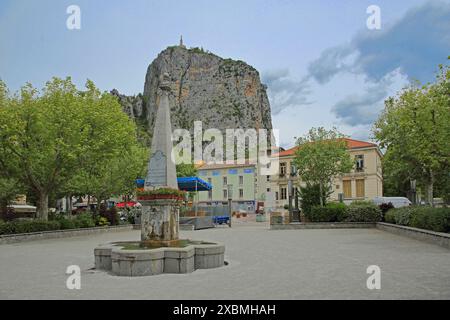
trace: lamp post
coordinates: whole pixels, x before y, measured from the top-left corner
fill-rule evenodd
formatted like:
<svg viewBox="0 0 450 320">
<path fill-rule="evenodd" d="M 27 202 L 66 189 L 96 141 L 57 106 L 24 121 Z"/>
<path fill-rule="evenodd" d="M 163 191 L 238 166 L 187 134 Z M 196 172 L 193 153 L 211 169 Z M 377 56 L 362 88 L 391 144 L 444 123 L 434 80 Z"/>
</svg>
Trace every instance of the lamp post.
<svg viewBox="0 0 450 320">
<path fill-rule="evenodd" d="M 232 225 L 232 198 L 233 186 L 232 184 L 228 184 L 227 187 L 228 204 L 229 214 L 229 227 L 233 226 Z"/>
<path fill-rule="evenodd" d="M 297 189 L 293 184 L 293 180 L 297 175 L 297 170 L 296 166 L 292 164 L 291 167 L 288 184 L 289 204 L 289 211 L 290 221 L 293 222 L 300 222 L 298 203 L 298 194 L 296 189 Z M 293 209 L 292 204 L 292 199 L 295 195 L 295 209 Z"/>
<path fill-rule="evenodd" d="M 410 179 L 411 194 L 412 202 L 415 205 L 417 201 L 415 200 L 417 200 L 416 191 L 416 180 L 414 179 Z"/>
</svg>

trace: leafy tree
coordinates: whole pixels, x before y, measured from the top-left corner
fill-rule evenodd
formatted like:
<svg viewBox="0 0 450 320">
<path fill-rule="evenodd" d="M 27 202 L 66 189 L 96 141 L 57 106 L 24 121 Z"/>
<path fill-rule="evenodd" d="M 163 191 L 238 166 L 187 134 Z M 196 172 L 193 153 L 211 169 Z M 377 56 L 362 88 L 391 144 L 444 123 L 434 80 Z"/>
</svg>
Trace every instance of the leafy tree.
<svg viewBox="0 0 450 320">
<path fill-rule="evenodd" d="M 0 177 L 0 214 L 6 214 L 8 205 L 15 199 L 20 189 L 16 180 L 11 178 Z"/>
<path fill-rule="evenodd" d="M 131 195 L 135 190 L 135 179 L 140 176 L 144 164 L 142 159 L 146 159 L 147 150 L 135 144 L 125 150 L 117 155 L 112 157 L 106 158 L 100 163 L 90 163 L 88 167 L 87 163 L 75 174 L 68 185 L 68 192 L 75 195 L 91 195 L 96 198 L 98 204 L 114 195 Z"/>
<path fill-rule="evenodd" d="M 352 169 L 353 163 L 349 154 L 345 140 L 343 138 L 344 136 L 335 129 L 329 130 L 320 127 L 318 128 L 312 128 L 306 136 L 297 139 L 297 144 L 298 148 L 295 155 L 294 164 L 297 167 L 298 173 L 302 181 L 310 185 L 319 185 L 319 194 L 327 196 L 320 197 L 320 205 L 325 206 L 325 200 L 330 194 L 332 179 L 337 176 L 348 172 Z"/>
<path fill-rule="evenodd" d="M 177 176 L 180 177 L 189 177 L 196 176 L 198 171 L 194 164 L 182 164 L 184 163 L 176 165 Z"/>
<path fill-rule="evenodd" d="M 386 178 L 390 180 L 401 176 L 405 179 L 414 180 L 426 190 L 428 202 L 433 205 L 434 190 L 436 185 L 440 186 L 441 195 L 447 198 L 444 180 L 448 182 L 448 175 L 450 163 L 450 68 L 441 66 L 436 82 L 419 87 L 417 85 L 406 88 L 395 97 L 391 97 L 385 101 L 385 109 L 375 124 L 373 132 L 381 147 L 386 149 L 387 159 L 384 160 L 384 167 L 394 168 L 393 175 Z"/>
<path fill-rule="evenodd" d="M 37 198 L 37 216 L 46 220 L 48 216 L 48 195 L 56 190 L 71 190 L 69 183 L 76 181 L 75 177 L 86 177 L 90 181 L 83 181 L 84 185 L 91 183 L 99 185 L 92 177 L 104 177 L 109 170 L 115 170 L 120 167 L 124 176 L 129 177 L 128 167 L 124 167 L 119 160 L 122 156 L 132 154 L 137 146 L 135 125 L 122 111 L 117 99 L 107 93 L 100 93 L 91 80 L 86 82 L 86 91 L 79 91 L 69 78 L 64 79 L 52 78 L 40 92 L 29 84 L 25 85 L 17 95 L 9 95 L 4 84 L 0 84 L 0 130 L 1 134 L 0 145 L 0 162 L 3 170 L 16 178 L 24 185 L 31 189 Z"/>
</svg>

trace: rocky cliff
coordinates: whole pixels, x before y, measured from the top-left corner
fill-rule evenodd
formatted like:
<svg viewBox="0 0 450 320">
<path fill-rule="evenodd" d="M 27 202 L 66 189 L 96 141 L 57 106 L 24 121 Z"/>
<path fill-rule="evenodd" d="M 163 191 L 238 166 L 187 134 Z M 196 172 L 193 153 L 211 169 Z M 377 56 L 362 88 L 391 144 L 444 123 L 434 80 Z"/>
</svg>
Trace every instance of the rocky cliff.
<svg viewBox="0 0 450 320">
<path fill-rule="evenodd" d="M 242 61 L 237 61 L 223 58 L 198 48 L 188 49 L 183 46 L 173 46 L 162 51 L 154 61 L 149 65 L 146 76 L 143 96 L 141 95 L 129 97 L 121 95 L 116 91 L 111 92 L 118 97 L 125 111 L 132 117 L 143 120 L 148 124 L 148 129 L 152 129 L 156 113 L 158 85 L 162 74 L 167 72 L 170 76 L 172 89 L 170 94 L 171 118 L 173 128 L 183 128 L 192 130 L 194 121 L 203 121 L 203 129 L 216 128 L 223 130 L 229 128 L 258 128 L 272 129 L 272 124 L 270 108 L 265 85 L 261 84 L 259 74 L 256 69 Z"/>
</svg>

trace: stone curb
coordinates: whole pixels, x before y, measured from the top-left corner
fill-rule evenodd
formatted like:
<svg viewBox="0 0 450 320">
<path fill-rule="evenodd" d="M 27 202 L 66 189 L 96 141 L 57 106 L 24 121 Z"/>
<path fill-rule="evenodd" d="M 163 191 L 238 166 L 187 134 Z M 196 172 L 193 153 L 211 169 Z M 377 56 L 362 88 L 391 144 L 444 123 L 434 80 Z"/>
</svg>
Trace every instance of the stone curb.
<svg viewBox="0 0 450 320">
<path fill-rule="evenodd" d="M 301 223 L 279 224 L 270 224 L 270 230 L 284 230 L 307 229 L 341 229 L 346 228 L 344 229 L 353 228 L 375 228 L 377 223 L 367 222 L 337 222 L 333 223 L 327 222 L 320 223 L 314 222 L 316 223 Z"/>
<path fill-rule="evenodd" d="M 428 230 L 399 225 L 381 222 L 377 223 L 377 228 L 384 231 L 403 236 L 426 242 L 433 244 L 438 245 L 445 248 L 450 249 L 450 234 L 437 232 L 432 231 Z"/>
<path fill-rule="evenodd" d="M 108 232 L 115 231 L 125 231 L 134 229 L 134 225 L 122 225 L 120 226 L 98 227 L 91 228 L 73 229 L 50 231 L 46 231 L 30 233 L 18 234 L 0 235 L 0 244 L 8 244 L 15 243 L 38 240 L 42 240 L 60 238 L 74 237 L 79 236 L 83 236 Z"/>
</svg>

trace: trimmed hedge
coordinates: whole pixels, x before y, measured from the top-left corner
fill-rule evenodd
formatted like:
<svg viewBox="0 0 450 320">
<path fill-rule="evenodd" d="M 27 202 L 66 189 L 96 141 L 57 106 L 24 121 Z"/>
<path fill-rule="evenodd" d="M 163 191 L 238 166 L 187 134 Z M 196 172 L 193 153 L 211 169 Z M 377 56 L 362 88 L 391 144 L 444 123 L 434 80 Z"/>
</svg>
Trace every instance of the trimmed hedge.
<svg viewBox="0 0 450 320">
<path fill-rule="evenodd" d="M 450 208 L 417 207 L 404 207 L 389 210 L 386 214 L 385 220 L 390 223 L 424 229 L 440 232 L 450 232 Z"/>
<path fill-rule="evenodd" d="M 312 222 L 377 222 L 382 220 L 382 211 L 375 204 L 363 202 L 358 202 L 347 206 L 341 203 L 331 203 L 324 207 L 316 206 L 312 207 L 310 214 L 305 216 Z"/>
<path fill-rule="evenodd" d="M 307 215 L 308 219 L 312 222 L 341 222 L 345 220 L 347 216 L 346 209 L 347 209 L 345 204 L 335 203 L 328 203 L 325 207 L 317 206 L 313 206 L 309 215 Z"/>
<path fill-rule="evenodd" d="M 383 215 L 381 209 L 373 203 L 361 202 L 356 202 L 349 205 L 347 209 L 347 217 L 346 221 L 353 222 L 378 222 L 382 220 Z"/>
<path fill-rule="evenodd" d="M 0 234 L 9 234 L 30 233 L 35 232 L 48 231 L 59 230 L 60 226 L 59 222 L 55 221 L 51 221 L 31 220 L 32 221 L 24 220 L 14 220 L 16 221 L 6 222 L 0 223 Z"/>
<path fill-rule="evenodd" d="M 87 228 L 95 227 L 95 221 L 90 213 L 84 213 L 78 215 L 72 219 L 62 216 L 58 217 L 54 220 L 50 221 L 36 220 L 17 220 L 6 222 L 0 220 L 0 235 L 5 234 L 16 234 L 49 231 L 70 229 Z"/>
</svg>

